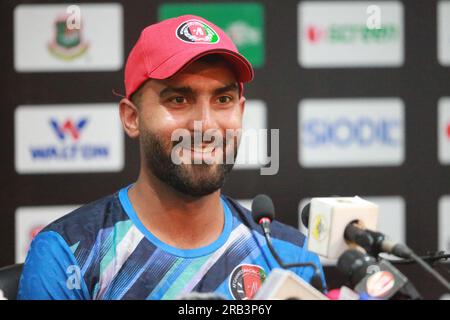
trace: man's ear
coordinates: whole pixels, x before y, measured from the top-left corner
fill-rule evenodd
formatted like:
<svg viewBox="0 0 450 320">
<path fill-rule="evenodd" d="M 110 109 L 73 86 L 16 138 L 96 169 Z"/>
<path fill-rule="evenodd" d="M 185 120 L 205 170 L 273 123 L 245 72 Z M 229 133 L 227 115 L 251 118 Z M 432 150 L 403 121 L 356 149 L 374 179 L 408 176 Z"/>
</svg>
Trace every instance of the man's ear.
<svg viewBox="0 0 450 320">
<path fill-rule="evenodd" d="M 139 113 L 137 108 L 128 98 L 123 98 L 120 102 L 119 109 L 120 107 L 120 116 L 121 120 L 124 130 L 130 138 L 137 138 L 139 135 Z"/>
<path fill-rule="evenodd" d="M 241 96 L 239 100 L 240 109 L 241 113 L 242 116 L 245 108 L 245 104 L 246 98 L 243 96 Z"/>
</svg>

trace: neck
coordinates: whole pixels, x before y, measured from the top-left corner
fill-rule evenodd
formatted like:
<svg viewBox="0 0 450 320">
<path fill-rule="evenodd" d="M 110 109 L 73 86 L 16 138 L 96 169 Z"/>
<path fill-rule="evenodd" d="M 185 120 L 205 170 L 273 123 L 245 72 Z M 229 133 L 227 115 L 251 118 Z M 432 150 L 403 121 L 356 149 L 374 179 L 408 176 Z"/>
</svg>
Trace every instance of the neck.
<svg viewBox="0 0 450 320">
<path fill-rule="evenodd" d="M 183 194 L 174 189 L 151 174 L 143 171 L 142 169 L 137 181 L 129 190 L 129 197 L 135 211 L 141 221 L 148 230 L 160 240 L 172 246 L 182 249 L 192 249 L 205 246 L 213 242 L 219 237 L 222 232 L 224 224 L 224 217 L 223 208 L 220 199 L 220 190 L 205 196 L 199 197 L 194 197 Z"/>
</svg>

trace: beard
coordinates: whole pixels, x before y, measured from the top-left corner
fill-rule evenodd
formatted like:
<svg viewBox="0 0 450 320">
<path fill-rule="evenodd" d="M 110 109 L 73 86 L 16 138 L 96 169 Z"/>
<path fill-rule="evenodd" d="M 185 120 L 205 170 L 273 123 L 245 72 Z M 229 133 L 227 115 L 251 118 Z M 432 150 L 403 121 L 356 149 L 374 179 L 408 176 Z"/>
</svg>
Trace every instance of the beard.
<svg viewBox="0 0 450 320">
<path fill-rule="evenodd" d="M 166 144 L 161 137 L 141 127 L 141 146 L 143 153 L 146 168 L 161 181 L 172 187 L 174 189 L 183 194 L 194 197 L 201 197 L 212 193 L 221 188 L 225 182 L 227 176 L 234 166 L 234 162 L 227 164 L 225 160 L 226 155 L 223 151 L 224 162 L 216 164 L 208 164 L 204 163 L 196 164 L 176 164 L 171 160 L 171 153 L 172 149 L 177 142 L 169 141 Z M 237 141 L 234 141 L 234 148 L 229 152 L 233 152 L 233 160 L 236 159 L 238 147 Z M 225 141 L 221 150 L 226 150 Z"/>
</svg>

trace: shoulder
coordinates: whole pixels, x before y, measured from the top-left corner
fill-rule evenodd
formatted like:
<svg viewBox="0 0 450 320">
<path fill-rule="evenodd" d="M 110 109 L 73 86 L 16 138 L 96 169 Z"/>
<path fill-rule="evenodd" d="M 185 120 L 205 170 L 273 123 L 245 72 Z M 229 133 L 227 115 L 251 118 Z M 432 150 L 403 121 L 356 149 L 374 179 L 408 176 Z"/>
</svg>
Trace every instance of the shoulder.
<svg viewBox="0 0 450 320">
<path fill-rule="evenodd" d="M 303 247 L 306 240 L 306 236 L 298 230 L 293 227 L 275 220 L 271 224 L 271 230 L 272 238 L 275 239 L 290 243 L 298 247 Z M 251 229 L 261 234 L 263 234 L 261 227 L 253 220 L 251 211 L 244 207 L 240 204 L 234 199 L 228 196 L 222 196 L 227 202 L 232 212 L 244 223 Z"/>
<path fill-rule="evenodd" d="M 107 196 L 82 206 L 79 208 L 58 219 L 51 223 L 40 232 L 44 233 L 52 231 L 60 235 L 66 242 L 70 246 L 82 240 L 90 242 L 94 241 L 99 231 L 113 226 L 117 222 L 128 218 L 127 217 L 122 208 L 117 193 Z"/>
<path fill-rule="evenodd" d="M 105 239 L 105 235 L 109 234 L 119 222 L 130 219 L 122 208 L 118 192 L 85 205 L 73 211 L 45 227 L 32 241 L 25 263 L 20 286 L 19 297 L 23 299 L 89 299 L 92 285 L 91 278 L 97 274 L 98 263 L 93 257 L 98 257 L 100 245 Z M 32 291 L 37 282 L 45 289 L 38 292 Z M 75 285 L 77 290 L 72 290 Z M 74 279 L 74 283 L 68 281 Z"/>
</svg>

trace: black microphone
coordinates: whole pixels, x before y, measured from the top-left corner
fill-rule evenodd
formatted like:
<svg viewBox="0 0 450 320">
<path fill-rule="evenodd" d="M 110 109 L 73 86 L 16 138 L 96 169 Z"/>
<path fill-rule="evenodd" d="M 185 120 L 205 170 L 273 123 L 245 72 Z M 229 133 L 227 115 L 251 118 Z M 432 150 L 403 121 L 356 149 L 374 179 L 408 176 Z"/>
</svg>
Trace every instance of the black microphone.
<svg viewBox="0 0 450 320">
<path fill-rule="evenodd" d="M 252 212 L 253 220 L 258 224 L 262 226 L 264 233 L 270 235 L 270 224 L 273 220 L 275 215 L 275 211 L 273 203 L 270 197 L 263 194 L 259 194 L 253 199 L 252 206 Z"/>
<path fill-rule="evenodd" d="M 392 264 L 385 260 L 378 261 L 374 258 L 356 249 L 351 249 L 344 252 L 338 259 L 337 267 L 357 293 L 363 298 L 365 297 L 379 299 L 403 300 L 407 299 L 416 300 L 423 299 L 411 282 L 396 268 Z"/>
<path fill-rule="evenodd" d="M 314 269 L 314 274 L 311 280 L 311 284 L 317 289 L 322 292 L 324 291 L 323 284 L 319 268 L 315 264 L 311 262 L 300 263 L 290 264 L 285 264 L 281 259 L 275 250 L 272 243 L 270 228 L 270 224 L 273 220 L 275 216 L 275 211 L 273 203 L 270 197 L 263 194 L 259 194 L 253 199 L 252 206 L 252 216 L 254 221 L 262 227 L 265 238 L 269 249 L 271 253 L 279 265 L 284 269 L 299 267 L 310 267 Z"/>
<path fill-rule="evenodd" d="M 302 209 L 301 216 L 301 220 L 303 225 L 307 228 L 308 228 L 309 224 L 310 207 L 310 203 L 308 202 L 304 208 Z"/>
<path fill-rule="evenodd" d="M 386 236 L 382 233 L 359 227 L 356 221 L 347 224 L 343 235 L 345 240 L 357 244 L 366 250 L 370 255 L 377 256 L 382 252 L 389 253 L 405 259 L 410 259 L 412 255 L 412 250 L 407 247 L 406 245 L 388 240 Z M 302 210 L 301 217 L 302 223 L 308 229 L 310 209 L 310 202 Z"/>
</svg>

